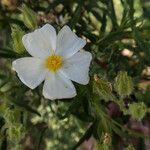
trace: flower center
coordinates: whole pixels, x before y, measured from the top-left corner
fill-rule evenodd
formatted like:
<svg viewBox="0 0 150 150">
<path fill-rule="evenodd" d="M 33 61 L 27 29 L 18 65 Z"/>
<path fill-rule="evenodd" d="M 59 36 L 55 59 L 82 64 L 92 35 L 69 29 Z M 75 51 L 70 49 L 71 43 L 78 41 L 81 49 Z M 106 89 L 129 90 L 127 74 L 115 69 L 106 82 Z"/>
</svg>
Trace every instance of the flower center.
<svg viewBox="0 0 150 150">
<path fill-rule="evenodd" d="M 62 57 L 58 55 L 53 55 L 55 54 L 51 55 L 46 59 L 46 64 L 45 62 L 46 68 L 47 68 L 52 71 L 57 71 L 62 65 Z"/>
</svg>

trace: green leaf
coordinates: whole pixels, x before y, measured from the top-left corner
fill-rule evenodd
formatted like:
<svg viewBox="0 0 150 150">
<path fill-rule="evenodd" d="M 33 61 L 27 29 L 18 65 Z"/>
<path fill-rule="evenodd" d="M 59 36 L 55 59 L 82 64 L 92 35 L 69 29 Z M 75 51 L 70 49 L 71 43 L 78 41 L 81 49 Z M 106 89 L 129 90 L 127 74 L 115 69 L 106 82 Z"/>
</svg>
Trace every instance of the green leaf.
<svg viewBox="0 0 150 150">
<path fill-rule="evenodd" d="M 115 119 L 111 119 L 111 124 L 112 128 L 114 131 L 115 132 L 122 137 L 125 137 L 123 136 L 128 137 L 132 137 L 136 138 L 139 137 L 143 138 L 148 139 L 150 138 L 150 136 L 148 136 L 144 134 L 133 130 L 128 128 L 114 120 Z M 116 129 L 115 127 L 116 125 Z"/>
<path fill-rule="evenodd" d="M 72 149 L 72 150 L 76 150 L 84 141 L 89 139 L 91 136 L 95 127 L 95 123 L 93 123 L 85 133 L 78 142 Z"/>
<path fill-rule="evenodd" d="M 103 10 L 102 22 L 103 22 L 100 29 L 100 33 L 101 35 L 105 32 L 107 23 L 106 14 L 105 10 L 104 12 Z"/>
<path fill-rule="evenodd" d="M 13 83 L 11 82 L 7 82 L 7 83 L 3 85 L 0 89 L 0 92 L 6 92 L 10 90 L 13 86 Z"/>
<path fill-rule="evenodd" d="M 13 100 L 13 103 L 18 106 L 24 109 L 25 109 L 25 110 L 38 115 L 39 116 L 41 116 L 41 114 L 36 110 L 31 107 L 24 102 L 23 101 L 19 102 L 15 100 Z"/>
<path fill-rule="evenodd" d="M 20 54 L 24 53 L 25 49 L 22 42 L 22 38 L 25 33 L 24 32 L 20 27 L 16 25 L 12 25 L 11 28 L 12 33 L 11 34 L 13 42 L 13 48 L 16 53 Z"/>
<path fill-rule="evenodd" d="M 0 48 L 0 58 L 17 58 L 21 56 L 19 55 L 15 52 L 12 50 Z"/>
<path fill-rule="evenodd" d="M 39 116 L 41 116 L 41 114 L 36 110 L 30 106 L 24 101 L 19 99 L 15 99 L 9 96 L 6 96 L 2 98 L 5 99 L 7 102 L 8 100 L 10 104 L 11 103 L 19 107 L 20 107 L 25 110 L 38 115 Z"/>
<path fill-rule="evenodd" d="M 115 30 L 117 30 L 118 25 L 117 20 L 116 13 L 114 8 L 114 4 L 113 0 L 108 0 L 110 1 L 105 1 L 107 2 L 107 6 L 109 15 L 112 22 L 113 28 Z"/>
<path fill-rule="evenodd" d="M 38 27 L 37 18 L 37 16 L 35 12 L 24 4 L 22 6 L 21 12 L 22 10 L 23 20 L 24 24 L 30 29 L 34 29 Z"/>
<path fill-rule="evenodd" d="M 71 29 L 73 29 L 76 24 L 80 18 L 81 16 L 81 12 L 83 4 L 83 1 L 82 1 L 80 2 L 79 2 L 77 7 L 74 13 L 74 17 L 70 20 L 69 24 Z"/>
<path fill-rule="evenodd" d="M 133 91 L 133 82 L 131 77 L 127 75 L 127 72 L 120 71 L 117 76 L 115 80 L 114 87 L 117 93 L 122 97 L 130 95 Z"/>
</svg>

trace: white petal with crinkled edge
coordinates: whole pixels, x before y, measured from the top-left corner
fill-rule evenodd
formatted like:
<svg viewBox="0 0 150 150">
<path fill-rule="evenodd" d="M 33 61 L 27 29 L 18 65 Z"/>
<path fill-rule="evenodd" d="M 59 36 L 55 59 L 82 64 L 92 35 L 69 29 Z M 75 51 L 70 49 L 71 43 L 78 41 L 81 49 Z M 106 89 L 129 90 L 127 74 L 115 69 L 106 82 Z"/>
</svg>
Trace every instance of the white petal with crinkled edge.
<svg viewBox="0 0 150 150">
<path fill-rule="evenodd" d="M 59 32 L 57 37 L 56 52 L 58 54 L 59 54 L 65 58 L 69 58 L 70 57 L 80 50 L 82 48 L 85 46 L 86 42 L 85 40 L 80 38 L 73 32 L 71 30 L 68 26 L 64 26 Z"/>
<path fill-rule="evenodd" d="M 43 89 L 43 93 L 44 97 L 51 100 L 67 98 L 71 98 L 75 96 L 76 96 L 76 91 L 74 86 L 71 81 L 64 76 L 59 72 L 53 73 L 54 72 L 49 72 L 46 76 L 46 77 Z"/>
<path fill-rule="evenodd" d="M 64 60 L 64 64 L 61 70 L 62 70 L 63 73 L 70 79 L 71 79 L 71 80 L 84 85 L 88 84 L 89 80 L 89 67 L 92 57 L 91 53 L 83 51 L 82 52 L 78 52 L 68 59 Z"/>
<path fill-rule="evenodd" d="M 56 46 L 56 32 L 54 28 L 54 27 L 49 24 L 47 24 L 42 27 L 38 29 L 37 29 L 33 32 L 27 34 L 23 36 L 22 41 L 26 49 L 29 53 L 31 55 L 35 57 L 42 58 L 44 58 L 51 54 L 54 50 L 55 52 Z"/>
<path fill-rule="evenodd" d="M 21 81 L 27 86 L 32 89 L 36 88 L 44 79 L 46 75 L 47 71 L 48 70 L 44 69 L 43 65 L 43 61 L 38 58 L 30 57 L 26 57 L 18 59 L 12 62 L 14 63 L 12 64 L 13 68 L 17 73 Z"/>
</svg>

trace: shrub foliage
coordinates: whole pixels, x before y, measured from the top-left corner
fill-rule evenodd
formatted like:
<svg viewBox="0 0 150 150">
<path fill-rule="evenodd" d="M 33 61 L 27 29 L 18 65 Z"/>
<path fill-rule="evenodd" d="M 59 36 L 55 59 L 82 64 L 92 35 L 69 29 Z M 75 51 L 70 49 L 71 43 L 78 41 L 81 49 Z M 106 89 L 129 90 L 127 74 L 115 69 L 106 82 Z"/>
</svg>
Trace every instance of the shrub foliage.
<svg viewBox="0 0 150 150">
<path fill-rule="evenodd" d="M 102 150 L 121 149 L 136 149 L 140 145 L 139 149 L 150 148 L 144 141 L 148 141 L 150 129 L 147 125 L 150 123 L 149 116 L 150 111 L 149 92 L 150 88 L 149 83 L 150 67 L 149 69 L 150 59 L 150 45 L 149 41 L 150 37 L 149 26 L 150 12 L 148 6 L 150 3 L 148 0 L 43 0 L 0 0 L 0 7 L 0 149 L 4 150 L 7 149 L 13 150 L 30 149 L 38 150 L 49 149 L 57 150 L 64 149 L 75 149 L 89 145 L 88 142 L 92 140 L 91 145 L 94 145 L 94 149 Z M 92 52 L 93 57 L 90 69 L 90 83 L 85 86 L 76 84 L 78 94 L 75 98 L 52 101 L 45 99 L 42 95 L 42 86 L 32 90 L 23 85 L 12 69 L 12 61 L 18 58 L 29 55 L 23 46 L 21 39 L 24 34 L 32 31 L 46 23 L 50 23 L 59 31 L 61 27 L 67 24 L 79 36 L 88 40 L 84 50 Z"/>
</svg>

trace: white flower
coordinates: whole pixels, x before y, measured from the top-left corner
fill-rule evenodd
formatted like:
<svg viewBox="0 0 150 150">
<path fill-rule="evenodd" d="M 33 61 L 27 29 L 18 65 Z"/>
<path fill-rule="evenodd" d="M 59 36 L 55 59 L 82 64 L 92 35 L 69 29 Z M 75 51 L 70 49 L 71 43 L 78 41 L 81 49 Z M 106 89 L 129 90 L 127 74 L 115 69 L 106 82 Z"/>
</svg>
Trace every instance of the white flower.
<svg viewBox="0 0 150 150">
<path fill-rule="evenodd" d="M 78 51 L 85 46 L 86 42 L 85 40 L 78 37 L 72 32 L 68 26 L 64 26 L 60 31 L 56 37 L 56 32 L 52 25 L 46 24 L 41 28 L 37 29 L 33 32 L 27 34 L 23 36 L 22 41 L 26 49 L 32 57 L 27 57 L 18 59 L 13 62 L 13 69 L 17 72 L 20 79 L 25 85 L 32 89 L 36 88 L 41 82 L 45 80 L 43 89 L 43 93 L 44 97 L 51 100 L 65 98 L 71 98 L 76 95 L 76 91 L 72 81 L 85 85 L 89 83 L 89 76 L 88 74 L 89 70 L 89 66 L 92 58 L 91 53 L 83 51 Z"/>
</svg>

